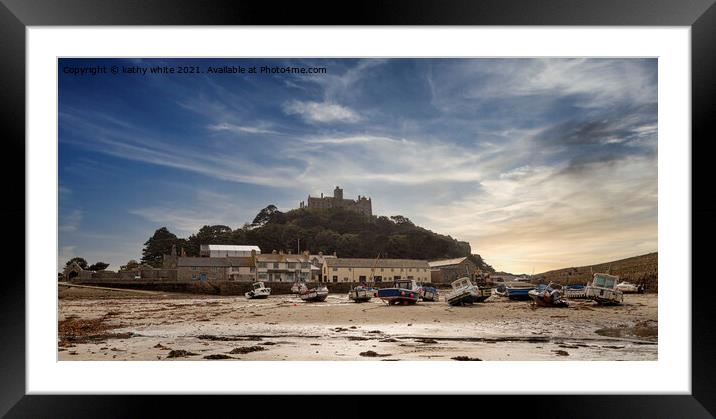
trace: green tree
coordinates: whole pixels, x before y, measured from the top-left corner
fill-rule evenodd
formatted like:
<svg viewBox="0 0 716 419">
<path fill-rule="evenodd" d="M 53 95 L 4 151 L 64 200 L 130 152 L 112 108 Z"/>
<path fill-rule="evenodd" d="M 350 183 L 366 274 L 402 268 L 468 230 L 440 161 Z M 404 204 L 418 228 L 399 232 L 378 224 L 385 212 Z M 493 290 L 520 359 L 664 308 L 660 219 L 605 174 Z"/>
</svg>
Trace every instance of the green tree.
<svg viewBox="0 0 716 419">
<path fill-rule="evenodd" d="M 177 252 L 179 252 L 178 246 L 181 242 L 176 235 L 172 233 L 165 227 L 161 227 L 155 231 L 153 235 L 144 243 L 141 262 L 157 268 L 162 266 L 164 256 L 171 253 L 172 246 L 177 246 Z"/>
<path fill-rule="evenodd" d="M 95 271 L 101 271 L 106 269 L 109 265 L 110 264 L 106 263 L 99 261 L 94 264 L 89 266 L 88 269 L 88 270 Z"/>
<path fill-rule="evenodd" d="M 68 266 L 75 262 L 84 270 L 88 270 L 88 265 L 87 261 L 83 258 L 79 257 L 75 257 L 71 259 L 66 263 L 66 266 Z"/>
</svg>

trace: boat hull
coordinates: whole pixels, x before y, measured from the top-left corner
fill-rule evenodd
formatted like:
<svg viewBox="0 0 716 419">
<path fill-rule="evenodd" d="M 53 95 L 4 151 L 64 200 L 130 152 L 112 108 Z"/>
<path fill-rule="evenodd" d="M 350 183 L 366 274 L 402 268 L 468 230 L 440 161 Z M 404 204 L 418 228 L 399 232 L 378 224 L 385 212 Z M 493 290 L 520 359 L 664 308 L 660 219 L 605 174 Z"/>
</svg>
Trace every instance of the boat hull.
<svg viewBox="0 0 716 419">
<path fill-rule="evenodd" d="M 568 307 L 568 302 L 562 299 L 559 294 L 552 296 L 549 291 L 543 290 L 530 290 L 528 294 L 537 306 L 544 307 Z"/>
<path fill-rule="evenodd" d="M 354 290 L 349 291 L 348 298 L 353 301 L 357 303 L 367 302 L 370 301 L 375 294 L 375 291 L 371 289 L 362 289 L 358 290 L 354 289 Z"/>
<path fill-rule="evenodd" d="M 457 293 L 451 294 L 445 297 L 449 305 L 456 306 L 460 306 L 473 304 L 476 300 L 476 296 L 475 293 L 467 290 Z"/>
<path fill-rule="evenodd" d="M 585 294 L 587 299 L 594 301 L 602 305 L 618 305 L 623 303 L 623 294 L 621 291 L 590 286 L 586 288 Z"/>
<path fill-rule="evenodd" d="M 420 294 L 420 298 L 424 301 L 437 301 L 438 299 L 438 292 L 436 288 L 430 287 L 425 287 L 421 289 Z"/>
<path fill-rule="evenodd" d="M 378 298 L 391 305 L 401 304 L 402 305 L 414 304 L 418 301 L 419 297 L 418 291 L 400 288 L 384 288 L 379 290 L 378 291 Z"/>
<path fill-rule="evenodd" d="M 530 300 L 529 291 L 532 289 L 522 288 L 510 288 L 508 287 L 505 294 L 509 299 L 514 300 Z"/>
</svg>

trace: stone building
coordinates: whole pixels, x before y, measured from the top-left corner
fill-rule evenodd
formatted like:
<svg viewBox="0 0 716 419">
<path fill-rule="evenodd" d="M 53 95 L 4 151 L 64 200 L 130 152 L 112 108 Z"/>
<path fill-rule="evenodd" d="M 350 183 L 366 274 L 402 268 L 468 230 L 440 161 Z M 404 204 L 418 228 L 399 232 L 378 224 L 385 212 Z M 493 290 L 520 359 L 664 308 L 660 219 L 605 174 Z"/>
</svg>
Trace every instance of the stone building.
<svg viewBox="0 0 716 419">
<path fill-rule="evenodd" d="M 430 268 L 432 272 L 431 276 L 433 282 L 446 283 L 450 283 L 462 277 L 468 277 L 474 281 L 478 281 L 481 279 L 479 267 L 465 256 L 460 258 L 457 258 L 433 261 L 429 262 Z"/>
<path fill-rule="evenodd" d="M 343 191 L 340 187 L 336 186 L 333 193 L 333 197 L 324 197 L 322 192 L 320 197 L 314 197 L 308 196 L 307 201 L 302 201 L 300 204 L 300 208 L 316 208 L 320 209 L 337 208 L 342 208 L 358 212 L 368 216 L 372 215 L 372 205 L 371 198 L 367 197 L 363 197 L 359 195 L 357 200 L 343 198 Z"/>
<path fill-rule="evenodd" d="M 217 256 L 211 257 L 210 255 L 197 257 L 178 256 L 176 252 L 176 248 L 172 247 L 171 253 L 164 256 L 163 269 L 176 270 L 176 277 L 179 281 L 202 280 L 227 280 L 253 282 L 256 278 L 256 268 L 255 259 L 257 255 L 255 250 L 252 250 L 249 256 Z"/>
<path fill-rule="evenodd" d="M 311 268 L 312 264 L 308 252 L 301 254 L 285 254 L 283 251 L 274 253 L 259 254 L 255 254 L 257 281 L 280 282 L 310 281 L 312 272 Z"/>
<path fill-rule="evenodd" d="M 177 280 L 181 281 L 198 280 L 228 280 L 237 281 L 254 282 L 256 277 L 256 269 L 253 257 L 178 257 L 176 262 Z"/>
<path fill-rule="evenodd" d="M 320 282 L 342 282 L 391 283 L 395 280 L 409 280 L 413 279 L 419 282 L 431 282 L 430 266 L 427 261 L 406 259 L 379 259 L 345 258 L 326 258 L 322 268 L 323 274 Z"/>
</svg>

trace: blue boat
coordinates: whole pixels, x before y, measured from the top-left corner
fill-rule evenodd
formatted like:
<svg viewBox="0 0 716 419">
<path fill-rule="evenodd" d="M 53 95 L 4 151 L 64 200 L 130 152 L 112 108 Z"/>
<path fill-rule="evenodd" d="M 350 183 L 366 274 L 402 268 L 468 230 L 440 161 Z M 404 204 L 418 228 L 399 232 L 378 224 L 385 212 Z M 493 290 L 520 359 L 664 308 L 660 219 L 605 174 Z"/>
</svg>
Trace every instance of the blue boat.
<svg viewBox="0 0 716 419">
<path fill-rule="evenodd" d="M 496 289 L 496 294 L 500 295 L 505 296 L 512 300 L 528 300 L 532 297 L 529 296 L 529 291 L 535 289 L 536 287 L 530 283 L 520 282 L 511 282 L 498 285 Z"/>
<path fill-rule="evenodd" d="M 586 298 L 586 289 L 585 285 L 579 284 L 574 284 L 572 285 L 567 285 L 562 287 L 563 294 L 565 298 L 577 299 L 578 298 Z"/>
<path fill-rule="evenodd" d="M 419 300 L 419 288 L 414 280 L 396 280 L 391 288 L 383 288 L 378 290 L 378 298 L 390 305 L 394 305 L 399 304 L 403 305 L 414 304 Z"/>
<path fill-rule="evenodd" d="M 437 301 L 439 297 L 438 296 L 439 294 L 437 288 L 432 286 L 423 284 L 419 288 L 419 292 L 420 298 L 424 301 Z"/>
</svg>

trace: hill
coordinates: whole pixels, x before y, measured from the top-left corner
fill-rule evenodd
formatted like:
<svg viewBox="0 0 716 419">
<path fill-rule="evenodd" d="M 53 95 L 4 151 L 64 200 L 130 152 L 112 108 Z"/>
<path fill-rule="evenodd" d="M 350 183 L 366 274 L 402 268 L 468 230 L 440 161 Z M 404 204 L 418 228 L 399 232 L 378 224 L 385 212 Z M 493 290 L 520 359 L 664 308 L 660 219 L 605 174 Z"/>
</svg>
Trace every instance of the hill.
<svg viewBox="0 0 716 419">
<path fill-rule="evenodd" d="M 649 292 L 658 292 L 658 252 L 647 254 L 614 261 L 578 267 L 573 267 L 554 270 L 534 275 L 532 279 L 546 283 L 551 281 L 562 284 L 575 284 L 579 283 L 584 284 L 592 279 L 592 274 L 598 272 L 609 273 L 619 276 L 621 280 L 637 283 L 642 283 L 646 285 Z"/>
<path fill-rule="evenodd" d="M 167 254 L 174 244 L 178 250 L 183 248 L 188 256 L 198 256 L 200 244 L 256 244 L 265 252 L 280 250 L 296 252 L 308 250 L 313 254 L 321 252 L 328 254 L 336 253 L 339 257 L 354 258 L 401 258 L 431 260 L 453 258 L 467 256 L 484 271 L 494 272 L 493 268 L 482 259 L 479 254 L 473 254 L 469 243 L 417 226 L 404 216 L 398 215 L 389 217 L 362 214 L 340 208 L 324 209 L 302 208 L 281 212 L 272 204 L 260 211 L 251 223 L 236 229 L 221 225 L 205 226 L 186 239 L 178 238 L 164 227 L 156 231 L 145 244 L 142 261 L 153 266 L 161 266 L 162 254 Z"/>
</svg>

